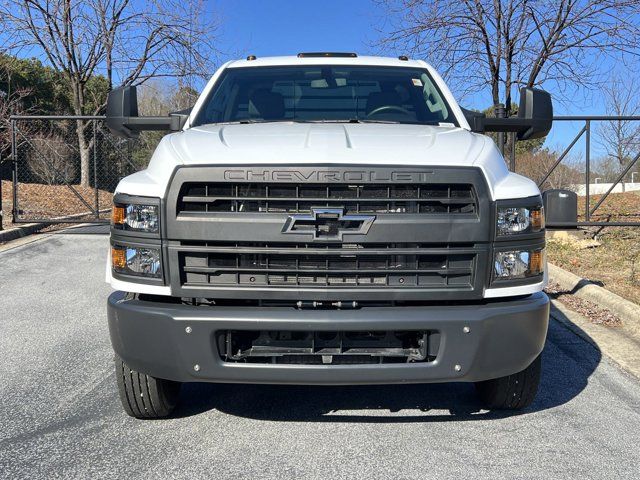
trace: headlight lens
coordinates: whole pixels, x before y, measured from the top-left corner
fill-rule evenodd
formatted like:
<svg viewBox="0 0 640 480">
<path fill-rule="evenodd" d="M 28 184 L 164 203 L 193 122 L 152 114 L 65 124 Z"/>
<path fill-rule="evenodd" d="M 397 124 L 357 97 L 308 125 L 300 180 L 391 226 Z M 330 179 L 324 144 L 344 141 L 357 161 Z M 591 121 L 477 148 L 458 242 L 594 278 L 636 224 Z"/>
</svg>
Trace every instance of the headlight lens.
<svg viewBox="0 0 640 480">
<path fill-rule="evenodd" d="M 162 270 L 160 252 L 158 248 L 113 246 L 111 251 L 112 265 L 114 272 L 127 275 L 143 276 L 149 278 L 162 278 Z"/>
<path fill-rule="evenodd" d="M 112 219 L 112 223 L 114 227 L 122 230 L 131 231 L 153 233 L 158 233 L 159 229 L 158 205 L 117 204 L 113 206 Z"/>
<path fill-rule="evenodd" d="M 498 280 L 515 279 L 525 278 L 539 275 L 544 272 L 545 258 L 545 249 L 535 249 L 537 250 L 511 251 L 503 251 L 495 253 L 494 268 L 494 279 Z"/>
<path fill-rule="evenodd" d="M 532 207 L 498 207 L 497 224 L 497 234 L 500 236 L 506 236 L 516 234 L 540 232 L 545 227 L 544 212 L 544 208 L 540 205 Z"/>
</svg>

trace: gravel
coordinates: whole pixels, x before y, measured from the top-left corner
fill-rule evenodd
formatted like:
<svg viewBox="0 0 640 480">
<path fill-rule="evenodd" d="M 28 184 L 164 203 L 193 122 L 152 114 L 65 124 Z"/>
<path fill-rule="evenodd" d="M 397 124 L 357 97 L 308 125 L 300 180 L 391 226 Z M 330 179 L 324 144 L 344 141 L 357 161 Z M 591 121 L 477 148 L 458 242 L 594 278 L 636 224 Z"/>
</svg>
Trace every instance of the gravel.
<svg viewBox="0 0 640 480">
<path fill-rule="evenodd" d="M 428 478 L 637 478 L 640 459 L 640 381 L 617 368 L 594 347 L 553 321 L 543 356 L 543 382 L 534 405 L 520 414 L 487 412 L 477 403 L 472 385 L 462 384 L 345 387 L 313 387 L 188 384 L 183 391 L 183 402 L 175 418 L 163 421 L 140 421 L 125 416 L 117 398 L 105 312 L 106 298 L 110 290 L 103 280 L 108 238 L 102 235 L 56 235 L 0 253 L 0 371 L 0 478 L 332 478 L 405 479 Z"/>
<path fill-rule="evenodd" d="M 557 283 L 550 282 L 544 291 L 552 298 L 558 300 L 574 311 L 582 315 L 593 323 L 610 327 L 621 327 L 623 323 L 619 316 L 610 311 L 609 309 L 602 307 L 595 303 L 580 297 L 574 295 L 564 289 Z"/>
</svg>

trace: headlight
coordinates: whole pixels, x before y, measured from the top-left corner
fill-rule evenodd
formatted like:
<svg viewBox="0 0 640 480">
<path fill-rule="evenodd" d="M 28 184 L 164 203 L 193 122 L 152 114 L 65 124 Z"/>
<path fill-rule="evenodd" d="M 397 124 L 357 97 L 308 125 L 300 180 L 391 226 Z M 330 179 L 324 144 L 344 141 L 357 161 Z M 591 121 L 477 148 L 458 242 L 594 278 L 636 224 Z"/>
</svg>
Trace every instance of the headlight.
<svg viewBox="0 0 640 480">
<path fill-rule="evenodd" d="M 141 276 L 149 278 L 162 278 L 162 271 L 160 251 L 158 248 L 113 246 L 111 251 L 112 265 L 114 272 L 127 275 Z"/>
<path fill-rule="evenodd" d="M 112 223 L 114 228 L 128 231 L 152 233 L 158 233 L 159 229 L 159 224 L 158 205 L 128 204 L 115 204 L 112 213 Z"/>
<path fill-rule="evenodd" d="M 494 266 L 494 279 L 498 280 L 515 279 L 520 279 L 539 275 L 544 272 L 545 256 L 545 249 L 537 249 L 535 250 L 527 250 L 501 251 L 495 253 Z"/>
<path fill-rule="evenodd" d="M 540 205 L 529 207 L 498 207 L 497 218 L 497 232 L 498 236 L 505 236 L 517 234 L 539 232 L 545 227 L 544 212 L 544 208 Z"/>
</svg>

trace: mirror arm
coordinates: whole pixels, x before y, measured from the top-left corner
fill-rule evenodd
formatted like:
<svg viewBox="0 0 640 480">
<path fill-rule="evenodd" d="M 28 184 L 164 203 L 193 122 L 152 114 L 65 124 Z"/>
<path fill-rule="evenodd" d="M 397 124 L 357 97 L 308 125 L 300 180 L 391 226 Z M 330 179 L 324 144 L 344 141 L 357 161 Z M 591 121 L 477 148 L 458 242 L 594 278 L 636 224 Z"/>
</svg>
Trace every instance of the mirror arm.
<svg viewBox="0 0 640 480">
<path fill-rule="evenodd" d="M 484 118 L 484 130 L 494 132 L 523 132 L 529 129 L 533 125 L 533 121 L 529 119 L 524 119 L 520 117 L 512 117 L 508 118 Z"/>
<path fill-rule="evenodd" d="M 150 116 L 136 117 L 126 117 L 114 118 L 114 121 L 120 122 L 129 130 L 133 132 L 147 131 L 151 130 L 160 131 L 166 130 L 177 131 L 182 128 L 187 117 L 183 117 L 182 115 L 169 115 L 171 116 L 154 117 Z"/>
</svg>

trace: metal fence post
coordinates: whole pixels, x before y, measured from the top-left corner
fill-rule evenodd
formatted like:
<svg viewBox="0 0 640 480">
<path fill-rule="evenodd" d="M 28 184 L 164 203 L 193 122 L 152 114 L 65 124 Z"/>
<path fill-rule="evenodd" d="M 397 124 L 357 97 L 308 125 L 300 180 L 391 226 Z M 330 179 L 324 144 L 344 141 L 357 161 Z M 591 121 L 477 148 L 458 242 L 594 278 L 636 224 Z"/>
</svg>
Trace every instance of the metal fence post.
<svg viewBox="0 0 640 480">
<path fill-rule="evenodd" d="M 510 161 L 511 165 L 511 170 L 512 172 L 516 172 L 516 140 L 517 142 L 516 133 L 514 132 L 510 134 L 510 139 L 511 143 L 510 144 L 511 151 L 510 155 L 511 155 Z"/>
<path fill-rule="evenodd" d="M 100 216 L 99 207 L 99 196 L 97 174 L 97 144 L 98 140 L 97 135 L 97 129 L 96 125 L 98 121 L 94 119 L 93 122 L 93 165 L 95 200 L 95 216 L 98 220 Z"/>
<path fill-rule="evenodd" d="M 11 151 L 13 166 L 12 178 L 13 182 L 12 191 L 12 197 L 13 201 L 12 210 L 12 222 L 17 224 L 18 216 L 17 190 L 18 182 L 18 165 L 17 154 L 16 131 L 16 121 L 14 118 L 11 122 Z"/>
<path fill-rule="evenodd" d="M 590 221 L 590 145 L 591 127 L 591 123 L 589 119 L 587 119 L 585 125 L 586 130 L 585 145 L 585 191 L 586 195 L 585 200 L 585 221 Z"/>
<path fill-rule="evenodd" d="M 0 154 L 0 231 L 4 230 L 3 229 L 4 218 L 3 207 L 3 200 L 2 184 L 3 180 L 2 175 L 2 158 Z"/>
<path fill-rule="evenodd" d="M 494 106 L 494 114 L 496 118 L 504 118 L 506 113 L 505 105 L 500 103 Z M 505 136 L 504 132 L 498 132 L 497 137 L 498 148 L 504 157 L 504 144 Z"/>
</svg>

